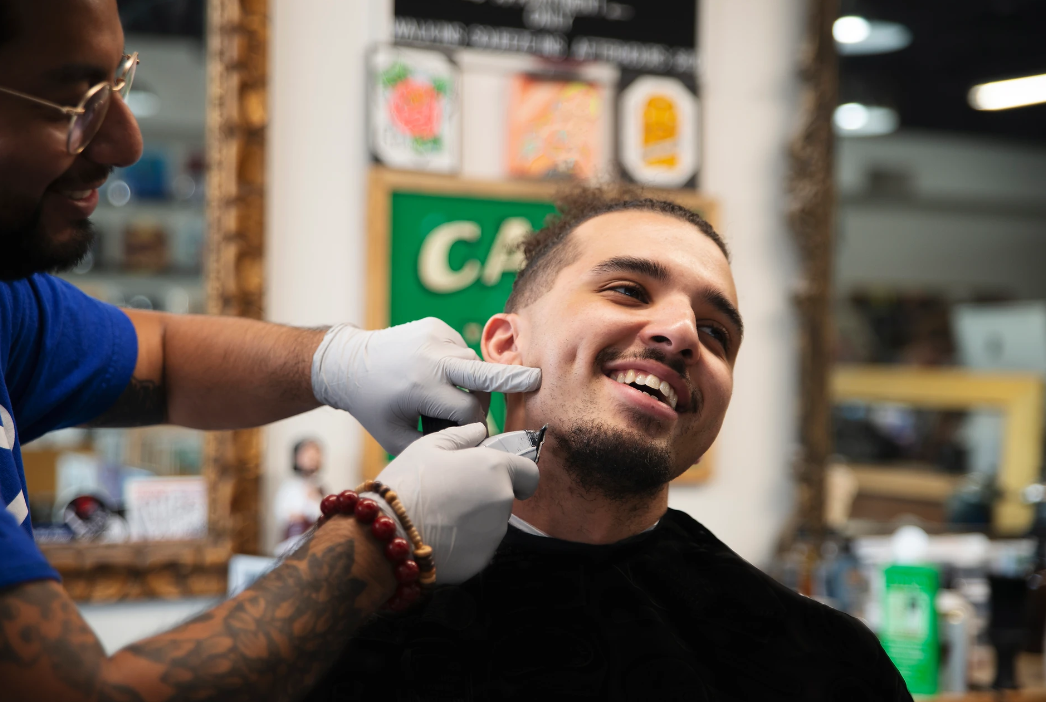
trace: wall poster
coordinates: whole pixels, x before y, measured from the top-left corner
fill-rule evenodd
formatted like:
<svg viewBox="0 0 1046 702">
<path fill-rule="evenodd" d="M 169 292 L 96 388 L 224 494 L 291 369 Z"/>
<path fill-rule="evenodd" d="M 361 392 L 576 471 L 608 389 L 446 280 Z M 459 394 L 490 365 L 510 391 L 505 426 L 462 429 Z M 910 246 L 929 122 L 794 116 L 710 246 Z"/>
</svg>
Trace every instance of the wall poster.
<svg viewBox="0 0 1046 702">
<path fill-rule="evenodd" d="M 592 179 L 602 161 L 605 149 L 603 138 L 606 115 L 604 91 L 599 85 L 583 81 L 546 79 L 527 75 L 517 75 L 512 80 L 509 97 L 506 162 L 509 175 L 515 177 L 573 177 L 583 180 Z"/>
<path fill-rule="evenodd" d="M 679 79 L 661 76 L 643 76 L 636 79 L 622 91 L 619 101 L 619 158 L 626 173 L 638 183 L 669 188 L 683 187 L 695 177 L 698 165 L 698 114 L 696 97 Z"/>
<path fill-rule="evenodd" d="M 368 108 L 370 150 L 378 160 L 390 167 L 447 173 L 457 172 L 460 165 L 460 81 L 458 67 L 441 52 L 386 46 L 376 46 L 369 57 L 370 77 L 370 92 Z"/>
<path fill-rule="evenodd" d="M 431 316 L 440 318 L 456 329 L 478 354 L 481 331 L 490 315 L 503 311 L 515 274 L 522 262 L 515 246 L 554 212 L 553 198 L 558 186 L 553 183 L 522 181 L 506 182 L 472 181 L 436 175 L 398 172 L 378 167 L 372 170 L 369 186 L 366 322 L 369 329 L 382 328 Z M 694 193 L 650 191 L 651 196 L 673 200 L 698 212 L 715 226 L 715 203 Z M 376 476 L 389 458 L 373 438 L 366 436 L 362 472 L 367 479 Z M 709 456 L 678 478 L 677 482 L 700 482 L 708 478 L 715 462 Z M 495 393 L 488 422 L 492 434 L 503 430 L 504 399 Z"/>
</svg>

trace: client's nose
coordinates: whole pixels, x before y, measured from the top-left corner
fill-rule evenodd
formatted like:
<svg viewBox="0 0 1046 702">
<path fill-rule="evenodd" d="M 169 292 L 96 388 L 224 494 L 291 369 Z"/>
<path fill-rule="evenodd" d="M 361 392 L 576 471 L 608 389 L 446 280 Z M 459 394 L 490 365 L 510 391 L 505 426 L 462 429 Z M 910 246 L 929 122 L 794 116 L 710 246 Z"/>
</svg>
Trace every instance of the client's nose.
<svg viewBox="0 0 1046 702">
<path fill-rule="evenodd" d="M 677 354 L 689 363 L 696 358 L 700 343 L 695 317 L 689 300 L 677 300 L 666 299 L 651 308 L 651 319 L 641 333 L 641 339 L 647 346 L 659 348 L 667 353 Z"/>
</svg>

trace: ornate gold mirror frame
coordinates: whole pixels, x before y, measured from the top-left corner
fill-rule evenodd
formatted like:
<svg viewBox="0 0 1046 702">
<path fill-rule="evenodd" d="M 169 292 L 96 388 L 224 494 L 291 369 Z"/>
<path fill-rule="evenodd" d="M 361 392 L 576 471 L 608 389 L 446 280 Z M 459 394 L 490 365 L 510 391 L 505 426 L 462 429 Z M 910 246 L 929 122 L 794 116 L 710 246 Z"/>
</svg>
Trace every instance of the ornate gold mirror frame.
<svg viewBox="0 0 1046 702">
<path fill-rule="evenodd" d="M 801 264 L 800 279 L 795 300 L 799 318 L 800 368 L 800 453 L 796 460 L 797 502 L 791 523 L 782 534 L 780 549 L 786 549 L 801 532 L 818 546 L 824 534 L 824 477 L 831 446 L 831 414 L 832 328 L 831 311 L 834 223 L 834 141 L 831 118 L 838 101 L 838 73 L 832 26 L 838 15 L 838 0 L 806 0 L 807 24 L 800 61 L 801 81 L 800 123 L 790 148 L 791 166 L 789 177 L 789 223 L 797 245 Z M 809 549 L 812 559 L 819 553 L 819 548 Z"/>
<path fill-rule="evenodd" d="M 268 3 L 264 0 L 208 0 L 207 81 L 207 133 L 206 137 L 208 249 L 205 277 L 208 313 L 262 318 L 263 274 L 265 141 L 267 108 Z M 258 546 L 260 429 L 210 433 L 205 440 L 203 471 L 208 487 L 209 511 L 208 537 L 201 541 L 112 544 L 44 544 L 43 551 L 62 576 L 65 587 L 74 599 L 93 602 L 143 598 L 173 598 L 225 594 L 227 565 L 231 553 L 254 553 Z"/>
</svg>

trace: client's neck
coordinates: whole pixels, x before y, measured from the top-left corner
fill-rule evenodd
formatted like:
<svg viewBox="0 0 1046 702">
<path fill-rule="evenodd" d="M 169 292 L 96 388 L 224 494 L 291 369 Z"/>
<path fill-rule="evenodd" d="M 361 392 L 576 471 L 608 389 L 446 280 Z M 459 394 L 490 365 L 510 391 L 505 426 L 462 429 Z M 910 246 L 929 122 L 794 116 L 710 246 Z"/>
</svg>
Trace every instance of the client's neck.
<svg viewBox="0 0 1046 702">
<path fill-rule="evenodd" d="M 657 494 L 630 501 L 611 500 L 601 494 L 583 490 L 573 481 L 565 470 L 553 447 L 546 445 L 539 462 L 540 480 L 536 493 L 526 501 L 516 500 L 513 506 L 513 514 L 552 537 L 564 540 L 593 544 L 610 544 L 642 532 L 654 525 L 667 510 L 668 486 L 664 486 Z"/>
</svg>

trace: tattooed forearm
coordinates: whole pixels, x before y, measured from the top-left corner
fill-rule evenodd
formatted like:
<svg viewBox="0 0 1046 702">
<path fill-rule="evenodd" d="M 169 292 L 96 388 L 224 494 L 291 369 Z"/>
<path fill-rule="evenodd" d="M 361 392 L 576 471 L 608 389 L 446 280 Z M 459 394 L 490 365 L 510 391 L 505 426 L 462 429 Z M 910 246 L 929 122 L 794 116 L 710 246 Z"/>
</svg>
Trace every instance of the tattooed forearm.
<svg viewBox="0 0 1046 702">
<path fill-rule="evenodd" d="M 125 389 L 110 409 L 94 420 L 83 425 L 89 427 L 129 427 L 146 426 L 166 423 L 168 416 L 167 393 L 164 384 L 151 380 L 142 380 L 133 376 Z"/>
<path fill-rule="evenodd" d="M 164 666 L 162 679 L 178 699 L 220 699 L 228 701 L 270 699 L 288 700 L 303 696 L 329 666 L 366 615 L 356 602 L 368 585 L 362 578 L 352 576 L 356 564 L 355 544 L 348 540 L 322 555 L 302 549 L 240 597 L 230 609 L 217 618 L 211 613 L 173 633 L 127 648 L 125 654 L 144 658 Z M 198 624 L 210 630 L 205 638 L 193 635 Z"/>
<path fill-rule="evenodd" d="M 0 595 L 0 678 L 6 687 L 44 699 L 150 702 L 157 700 L 299 700 L 330 666 L 363 620 L 391 595 L 396 583 L 375 542 L 357 531 L 355 521 L 335 519 L 281 565 L 237 597 L 171 631 L 132 645 L 108 658 L 60 586 L 53 582 L 37 583 Z"/>
</svg>

